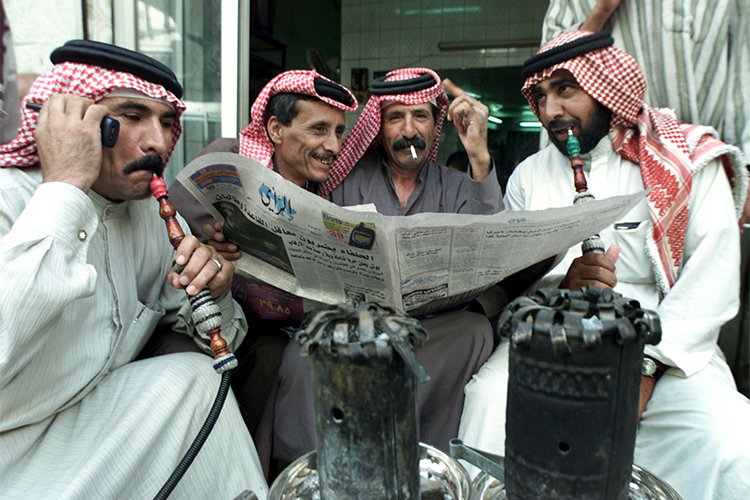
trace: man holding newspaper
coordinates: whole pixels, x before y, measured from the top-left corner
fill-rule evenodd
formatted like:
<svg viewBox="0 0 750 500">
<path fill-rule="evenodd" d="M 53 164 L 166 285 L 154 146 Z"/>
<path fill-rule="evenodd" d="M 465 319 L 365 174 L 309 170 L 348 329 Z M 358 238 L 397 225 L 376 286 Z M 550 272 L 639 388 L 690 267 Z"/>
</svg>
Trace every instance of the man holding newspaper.
<svg viewBox="0 0 750 500">
<path fill-rule="evenodd" d="M 235 139 L 221 139 L 208 146 L 202 153 L 228 151 L 256 159 L 299 186 L 328 196 L 338 203 L 375 203 L 381 213 L 393 214 L 381 197 L 389 188 L 395 197 L 398 213 L 443 212 L 489 214 L 502 209 L 501 193 L 486 143 L 486 108 L 453 85 L 450 90 L 459 97 L 450 105 L 438 77 L 433 71 L 420 69 L 395 71 L 383 80 L 388 93 L 372 97 L 340 155 L 345 110 L 356 110 L 356 101 L 349 91 L 311 71 L 290 71 L 277 76 L 262 91 L 252 108 L 253 122 Z M 418 358 L 433 379 L 420 389 L 420 440 L 447 450 L 449 439 L 456 436 L 463 402 L 463 387 L 488 357 L 493 347 L 491 326 L 484 316 L 464 310 L 456 310 L 421 319 L 430 339 L 418 353 Z M 260 433 L 276 398 L 273 422 L 273 458 L 280 462 L 277 470 L 315 447 L 313 410 L 309 359 L 300 357 L 297 343 L 289 342 L 282 357 L 278 395 L 272 392 L 276 389 L 275 373 L 266 366 L 263 380 L 238 380 L 235 384 L 272 387 L 265 404 Z M 170 197 L 198 235 L 202 231 L 227 258 L 239 258 L 238 246 L 225 239 L 210 217 L 179 184 L 174 183 Z M 452 171 L 435 163 L 440 131 L 447 109 L 473 162 L 468 173 Z M 385 161 L 373 164 L 383 170 L 377 178 L 357 176 L 361 169 L 373 170 L 372 166 L 358 165 L 351 174 L 377 191 L 362 194 L 360 199 L 349 201 L 350 196 L 334 197 L 345 188 L 351 193 L 357 184 L 347 182 L 347 175 L 370 145 L 375 146 L 381 142 Z M 248 356 L 248 364 L 273 364 L 274 355 L 266 352 L 264 356 Z M 249 335 L 246 343 L 263 344 L 263 337 L 278 334 L 263 327 L 261 335 Z M 258 401 L 242 402 L 242 395 L 256 393 L 234 387 L 242 408 L 258 407 Z M 405 186 L 402 165 L 412 174 L 410 190 L 401 189 Z M 381 121 L 381 111 L 388 114 L 379 133 L 377 124 Z M 345 183 L 336 191 L 329 193 L 342 179 Z M 263 446 L 258 444 L 259 453 L 264 462 Z M 416 90 L 409 82 L 418 79 Z M 407 156 L 417 156 L 417 161 L 410 161 Z M 256 443 L 264 438 L 255 434 Z M 371 154 L 364 160 L 372 164 Z"/>
</svg>

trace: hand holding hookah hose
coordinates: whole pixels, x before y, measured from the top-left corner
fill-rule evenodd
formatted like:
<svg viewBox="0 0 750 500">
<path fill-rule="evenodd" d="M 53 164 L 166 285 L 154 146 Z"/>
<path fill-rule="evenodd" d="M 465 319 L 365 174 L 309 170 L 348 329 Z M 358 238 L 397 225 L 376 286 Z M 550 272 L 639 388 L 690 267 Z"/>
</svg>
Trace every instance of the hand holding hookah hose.
<svg viewBox="0 0 750 500">
<path fill-rule="evenodd" d="M 573 134 L 571 129 L 568 129 L 567 149 L 574 175 L 574 185 L 576 190 L 576 194 L 574 198 L 574 205 L 595 201 L 594 196 L 588 192 L 586 179 L 583 170 L 583 161 L 580 156 L 580 145 L 578 140 Z M 582 241 L 582 253 L 586 254 L 590 253 L 605 254 L 605 246 L 598 233 Z"/>
<path fill-rule="evenodd" d="M 156 496 L 154 500 L 163 500 L 167 498 L 184 474 L 205 442 L 218 417 L 228 392 L 231 380 L 231 372 L 238 364 L 235 356 L 227 348 L 227 343 L 220 335 L 221 323 L 221 313 L 219 308 L 215 303 L 207 286 L 197 294 L 189 297 L 192 308 L 192 317 L 197 331 L 206 335 L 210 338 L 210 346 L 214 354 L 214 369 L 223 376 L 216 399 L 203 426 L 195 440 L 175 470 Z M 176 218 L 176 210 L 168 199 L 166 185 L 163 179 L 155 175 L 150 184 L 151 192 L 160 204 L 159 212 L 161 217 L 165 221 L 170 242 L 176 250 L 185 235 Z M 184 265 L 173 264 L 173 268 L 178 274 L 183 270 Z"/>
</svg>

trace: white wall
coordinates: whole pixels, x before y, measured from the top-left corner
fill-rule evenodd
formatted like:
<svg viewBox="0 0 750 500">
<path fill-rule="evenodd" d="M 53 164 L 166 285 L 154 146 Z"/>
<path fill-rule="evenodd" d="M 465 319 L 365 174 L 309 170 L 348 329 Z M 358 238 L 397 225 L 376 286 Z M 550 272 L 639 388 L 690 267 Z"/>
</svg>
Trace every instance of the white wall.
<svg viewBox="0 0 750 500">
<path fill-rule="evenodd" d="M 404 67 L 426 67 L 439 72 L 443 69 L 503 67 L 521 65 L 538 50 L 543 19 L 550 0 L 342 0 L 341 83 L 351 88 L 351 68 L 367 68 L 369 82 L 376 71 L 383 71 Z M 537 42 L 535 46 L 518 48 L 498 48 L 482 50 L 440 51 L 438 43 L 472 42 L 478 45 L 513 41 Z M 453 127 L 445 127 L 441 140 L 440 161 L 459 148 L 459 139 Z M 347 130 L 351 130 L 359 113 L 347 113 Z M 366 103 L 360 102 L 360 111 Z"/>
<path fill-rule="evenodd" d="M 52 65 L 48 58 L 51 52 L 68 40 L 83 38 L 82 5 L 81 0 L 2 0 L 10 24 L 14 42 L 18 73 L 43 73 L 51 69 Z"/>
</svg>

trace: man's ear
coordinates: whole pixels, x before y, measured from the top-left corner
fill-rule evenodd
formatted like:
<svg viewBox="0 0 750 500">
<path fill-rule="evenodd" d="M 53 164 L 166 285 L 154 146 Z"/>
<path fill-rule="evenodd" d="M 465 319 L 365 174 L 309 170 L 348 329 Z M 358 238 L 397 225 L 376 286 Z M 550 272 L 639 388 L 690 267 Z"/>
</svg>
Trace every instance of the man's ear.
<svg viewBox="0 0 750 500">
<path fill-rule="evenodd" d="M 281 144 L 283 136 L 283 126 L 275 116 L 271 116 L 268 120 L 266 124 L 266 128 L 270 139 L 276 145 Z"/>
</svg>

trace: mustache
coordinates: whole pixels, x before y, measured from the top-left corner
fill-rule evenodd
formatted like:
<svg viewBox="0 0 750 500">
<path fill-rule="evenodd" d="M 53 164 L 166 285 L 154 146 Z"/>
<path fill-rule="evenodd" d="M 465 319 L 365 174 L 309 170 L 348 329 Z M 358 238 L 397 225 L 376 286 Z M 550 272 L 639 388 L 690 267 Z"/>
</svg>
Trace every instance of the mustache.
<svg viewBox="0 0 750 500">
<path fill-rule="evenodd" d="M 164 163 L 161 157 L 154 155 L 146 155 L 126 165 L 123 171 L 126 174 L 142 170 L 150 171 L 160 177 L 162 176 L 164 169 Z"/>
<path fill-rule="evenodd" d="M 425 141 L 421 138 L 417 136 L 409 139 L 403 137 L 395 141 L 392 145 L 394 151 L 396 151 L 407 148 L 411 145 L 414 145 L 415 148 L 424 150 L 427 146 Z"/>
<path fill-rule="evenodd" d="M 579 124 L 577 120 L 553 120 L 548 124 L 547 129 L 550 131 L 554 130 L 558 130 L 564 128 L 568 129 Z"/>
</svg>

